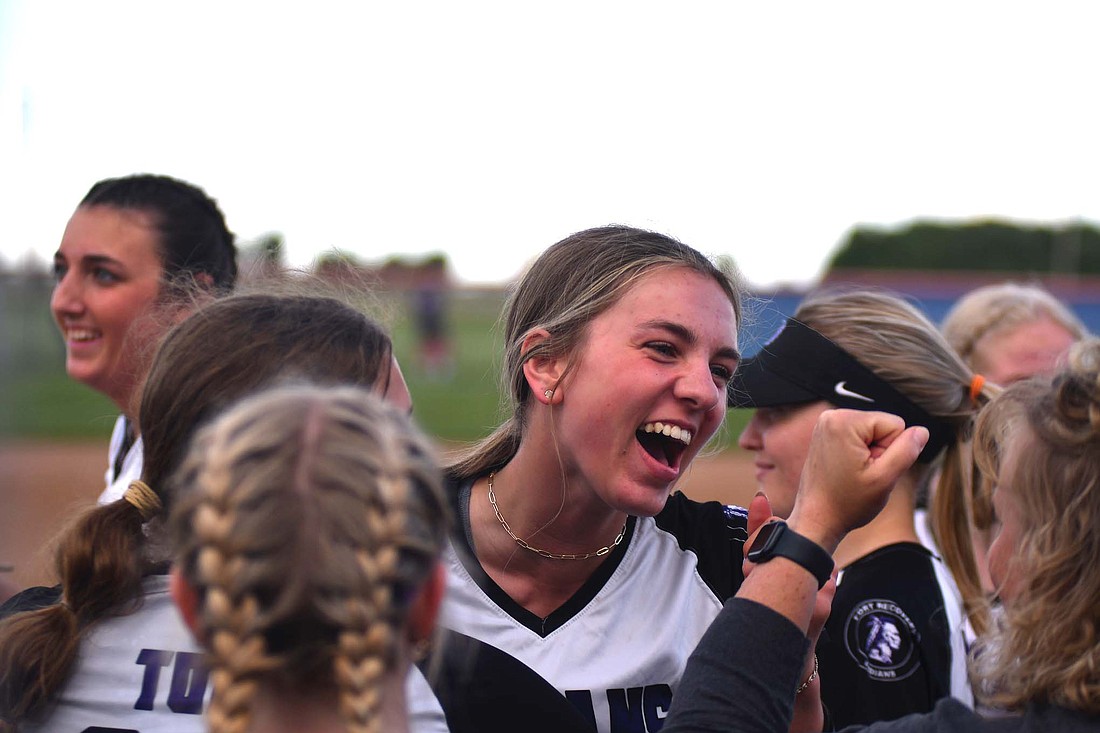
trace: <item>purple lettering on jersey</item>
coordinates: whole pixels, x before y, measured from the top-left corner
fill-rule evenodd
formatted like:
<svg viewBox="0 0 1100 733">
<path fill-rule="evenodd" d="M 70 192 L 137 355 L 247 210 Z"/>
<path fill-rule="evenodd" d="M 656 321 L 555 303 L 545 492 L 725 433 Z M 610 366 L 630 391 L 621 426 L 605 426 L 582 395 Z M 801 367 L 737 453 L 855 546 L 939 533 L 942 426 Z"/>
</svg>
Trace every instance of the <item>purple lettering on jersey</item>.
<svg viewBox="0 0 1100 733">
<path fill-rule="evenodd" d="M 614 733 L 656 733 L 662 729 L 672 701 L 672 690 L 668 684 L 657 684 L 643 687 L 625 688 L 614 688 L 606 690 L 610 719 L 610 730 Z M 588 690 L 567 690 L 563 693 L 569 701 L 591 724 L 594 729 L 598 729 L 593 701 L 592 692 Z"/>
<path fill-rule="evenodd" d="M 204 695 L 206 689 L 209 673 L 202 661 L 202 655 L 197 653 L 179 652 L 176 657 L 168 698 L 168 706 L 174 713 L 201 714 Z"/>
<path fill-rule="evenodd" d="M 155 649 L 142 649 L 139 653 L 136 663 L 145 667 L 140 694 L 134 705 L 134 709 L 141 710 L 153 710 L 161 668 L 171 663 L 175 652 Z"/>
<path fill-rule="evenodd" d="M 566 690 L 564 694 L 568 701 L 580 712 L 583 717 L 591 723 L 593 730 L 597 730 L 594 708 L 592 700 L 592 693 L 588 690 Z"/>
<path fill-rule="evenodd" d="M 654 733 L 662 729 L 672 700 L 672 690 L 668 684 L 647 685 L 643 692 L 643 707 L 647 732 Z"/>
<path fill-rule="evenodd" d="M 618 688 L 608 689 L 606 693 L 610 711 L 610 729 L 612 733 L 645 733 L 645 727 L 642 702 L 643 692 L 642 686 L 624 689 Z"/>
</svg>

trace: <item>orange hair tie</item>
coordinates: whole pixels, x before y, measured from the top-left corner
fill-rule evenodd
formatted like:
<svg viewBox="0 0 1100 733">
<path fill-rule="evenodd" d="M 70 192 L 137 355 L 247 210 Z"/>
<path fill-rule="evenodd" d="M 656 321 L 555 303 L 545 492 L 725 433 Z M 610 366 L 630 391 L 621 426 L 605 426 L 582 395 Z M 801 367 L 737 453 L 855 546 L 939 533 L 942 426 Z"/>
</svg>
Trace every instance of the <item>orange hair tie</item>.
<svg viewBox="0 0 1100 733">
<path fill-rule="evenodd" d="M 975 374 L 970 384 L 969 392 L 970 400 L 976 405 L 977 405 L 979 397 L 986 381 L 983 375 Z"/>
</svg>

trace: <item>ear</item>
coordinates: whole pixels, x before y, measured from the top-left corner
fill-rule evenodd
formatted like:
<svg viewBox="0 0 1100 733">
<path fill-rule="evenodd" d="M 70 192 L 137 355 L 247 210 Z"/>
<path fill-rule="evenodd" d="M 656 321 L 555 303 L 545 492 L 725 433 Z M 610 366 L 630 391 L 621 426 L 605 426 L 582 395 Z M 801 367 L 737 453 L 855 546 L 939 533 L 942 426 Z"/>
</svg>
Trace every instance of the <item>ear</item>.
<svg viewBox="0 0 1100 733">
<path fill-rule="evenodd" d="M 408 634 L 412 643 L 430 639 L 434 631 L 446 584 L 445 571 L 442 564 L 437 562 L 412 602 L 409 612 Z"/>
<path fill-rule="evenodd" d="M 561 401 L 561 396 L 557 391 L 566 366 L 565 358 L 546 356 L 538 356 L 527 360 L 523 364 L 524 375 L 535 399 L 544 404 L 554 404 Z M 526 354 L 534 347 L 550 338 L 549 332 L 544 329 L 535 329 L 528 333 L 523 342 L 521 349 L 522 353 Z"/>
<path fill-rule="evenodd" d="M 177 567 L 173 565 L 170 571 L 169 580 L 169 592 L 185 624 L 199 643 L 203 643 L 198 630 L 199 598 L 198 592 L 182 575 Z"/>
</svg>

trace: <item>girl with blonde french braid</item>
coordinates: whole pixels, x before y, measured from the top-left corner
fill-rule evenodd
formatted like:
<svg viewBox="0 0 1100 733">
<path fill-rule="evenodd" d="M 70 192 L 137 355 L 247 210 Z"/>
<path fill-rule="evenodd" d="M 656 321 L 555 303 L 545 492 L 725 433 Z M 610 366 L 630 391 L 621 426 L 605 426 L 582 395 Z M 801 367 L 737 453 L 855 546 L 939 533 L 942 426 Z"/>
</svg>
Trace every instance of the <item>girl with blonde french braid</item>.
<svg viewBox="0 0 1100 733">
<path fill-rule="evenodd" d="M 445 535 L 447 512 L 440 479 L 429 445 L 401 414 L 366 391 L 353 388 L 284 388 L 250 398 L 200 432 L 172 486 L 179 501 L 169 523 L 179 549 L 172 590 L 187 622 L 210 651 L 213 694 L 207 717 L 211 733 L 242 733 L 246 731 L 407 731 L 404 683 L 416 647 L 430 636 L 444 585 L 438 558 Z"/>
</svg>

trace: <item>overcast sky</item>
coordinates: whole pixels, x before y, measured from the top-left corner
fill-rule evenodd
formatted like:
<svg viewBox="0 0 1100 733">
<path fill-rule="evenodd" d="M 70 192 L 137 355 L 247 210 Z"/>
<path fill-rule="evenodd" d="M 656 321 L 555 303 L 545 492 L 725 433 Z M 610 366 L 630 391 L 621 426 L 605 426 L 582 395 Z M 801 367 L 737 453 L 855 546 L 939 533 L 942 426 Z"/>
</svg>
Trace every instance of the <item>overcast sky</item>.
<svg viewBox="0 0 1100 733">
<path fill-rule="evenodd" d="M 712 255 L 729 254 L 756 285 L 812 281 L 847 230 L 857 223 L 898 224 L 917 217 L 960 218 L 997 216 L 1044 222 L 1100 218 L 1100 67 L 1096 37 L 1100 6 L 1089 2 L 553 2 L 309 2 L 0 0 L 0 259 L 10 264 L 32 251 L 45 260 L 54 252 L 71 209 L 96 179 L 141 171 L 167 173 L 198 183 L 219 201 L 233 230 L 245 240 L 273 230 L 285 234 L 290 264 L 305 266 L 320 252 L 338 247 L 375 261 L 391 253 L 446 252 L 464 282 L 494 282 L 514 276 L 540 250 L 574 230 L 616 221 L 668 232 Z"/>
</svg>

